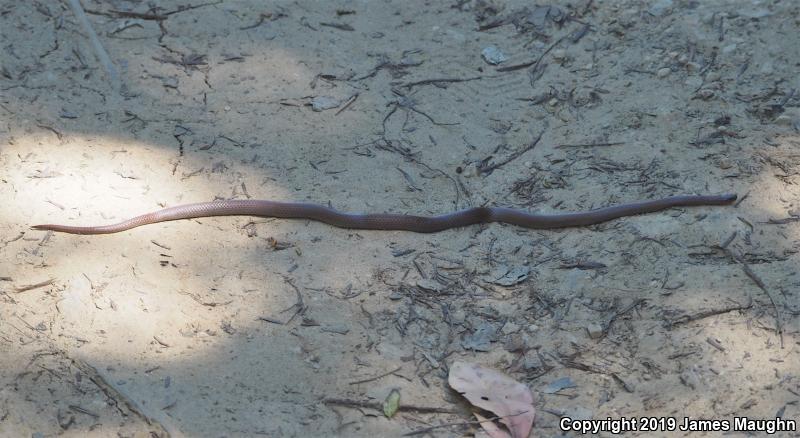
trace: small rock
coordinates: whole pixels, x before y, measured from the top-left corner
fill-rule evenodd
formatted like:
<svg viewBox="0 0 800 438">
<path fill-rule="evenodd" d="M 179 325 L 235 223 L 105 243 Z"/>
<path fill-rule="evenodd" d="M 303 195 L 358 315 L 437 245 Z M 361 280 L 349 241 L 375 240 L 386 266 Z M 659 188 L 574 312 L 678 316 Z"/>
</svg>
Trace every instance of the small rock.
<svg viewBox="0 0 800 438">
<path fill-rule="evenodd" d="M 502 63 L 508 60 L 507 56 L 495 46 L 490 46 L 483 49 L 481 53 L 484 60 L 488 63 L 492 65 L 497 65 Z"/>
<path fill-rule="evenodd" d="M 344 335 L 348 333 L 350 329 L 346 325 L 342 324 L 332 324 L 330 325 L 326 325 L 321 327 L 321 331 Z"/>
<path fill-rule="evenodd" d="M 502 334 L 507 335 L 514 333 L 518 331 L 519 331 L 520 327 L 519 325 L 512 322 L 507 322 L 503 327 L 501 330 Z"/>
<path fill-rule="evenodd" d="M 597 339 L 603 336 L 603 329 L 599 324 L 595 323 L 589 323 L 586 327 L 587 332 L 590 338 L 595 339 Z"/>
<path fill-rule="evenodd" d="M 162 78 L 162 84 L 164 87 L 171 88 L 178 88 L 179 84 L 179 79 L 176 77 L 164 77 L 166 78 Z M 231 108 L 226 106 L 226 111 L 227 111 Z"/>
<path fill-rule="evenodd" d="M 426 291 L 433 292 L 439 292 L 442 290 L 442 286 L 438 282 L 428 279 L 420 279 L 416 281 L 416 286 L 421 289 Z"/>
<path fill-rule="evenodd" d="M 528 371 L 538 369 L 543 367 L 544 365 L 541 360 L 537 355 L 533 355 L 527 354 L 524 359 L 523 368 Z"/>
<path fill-rule="evenodd" d="M 495 327 L 489 324 L 483 324 L 475 330 L 473 334 L 464 337 L 461 343 L 463 348 L 468 350 L 481 351 L 485 352 L 490 350 L 490 343 L 494 340 L 496 333 Z"/>
<path fill-rule="evenodd" d="M 530 272 L 530 268 L 525 266 L 513 267 L 509 267 L 504 265 L 500 265 L 490 273 L 487 279 L 489 282 L 503 286 L 512 286 L 520 283 L 524 281 L 528 278 Z"/>
<path fill-rule="evenodd" d="M 695 97 L 699 99 L 706 100 L 713 98 L 715 96 L 715 92 L 713 90 L 709 89 L 703 89 L 698 91 L 695 95 Z"/>
<path fill-rule="evenodd" d="M 706 80 L 710 82 L 714 82 L 720 80 L 721 76 L 719 72 L 713 71 L 714 72 L 709 72 L 707 76 L 706 75 Z"/>
<path fill-rule="evenodd" d="M 684 370 L 679 377 L 680 381 L 686 386 L 694 390 L 701 386 L 703 384 L 703 380 L 696 365 Z"/>
<path fill-rule="evenodd" d="M 694 89 L 698 88 L 702 86 L 703 82 L 701 78 L 696 76 L 688 77 L 685 82 L 684 80 L 684 86 L 685 84 L 688 88 L 692 88 Z"/>
<path fill-rule="evenodd" d="M 688 62 L 686 65 L 687 69 L 691 72 L 692 71 L 699 71 L 702 67 L 699 63 L 695 62 Z"/>
<path fill-rule="evenodd" d="M 453 323 L 456 324 L 463 324 L 466 320 L 466 313 L 463 309 L 458 309 L 450 314 L 450 318 Z"/>
<path fill-rule="evenodd" d="M 556 49 L 552 51 L 552 57 L 557 60 L 562 61 L 566 59 L 567 55 L 566 56 L 566 51 L 563 49 Z"/>
<path fill-rule="evenodd" d="M 564 411 L 564 416 L 569 418 L 572 420 L 582 420 L 584 421 L 593 419 L 593 411 L 587 408 L 580 406 L 576 406 L 568 409 Z"/>
<path fill-rule="evenodd" d="M 467 164 L 464 168 L 462 175 L 467 178 L 480 176 L 480 171 L 478 167 L 478 164 L 474 162 Z"/>
<path fill-rule="evenodd" d="M 744 17 L 753 19 L 757 19 L 766 17 L 772 15 L 770 11 L 764 8 L 756 8 L 758 9 L 746 10 L 742 10 L 738 11 L 738 15 Z"/>
<path fill-rule="evenodd" d="M 648 13 L 654 16 L 661 16 L 665 14 L 673 5 L 673 0 L 658 0 L 648 9 Z"/>
<path fill-rule="evenodd" d="M 317 96 L 312 99 L 311 103 L 313 111 L 317 111 L 317 112 L 326 110 L 336 108 L 341 104 L 340 100 L 330 96 Z"/>
<path fill-rule="evenodd" d="M 671 70 L 672 69 L 664 67 L 666 68 L 662 68 L 657 71 L 657 77 L 660 78 L 664 78 L 668 76 L 671 72 Z"/>
<path fill-rule="evenodd" d="M 774 123 L 781 126 L 789 126 L 789 127 L 793 126 L 794 122 L 791 116 L 784 114 L 782 114 L 776 118 Z"/>
<path fill-rule="evenodd" d="M 523 337 L 519 334 L 516 334 L 509 337 L 507 341 L 505 342 L 504 347 L 508 352 L 513 352 L 524 351 L 526 348 L 526 344 Z"/>
<path fill-rule="evenodd" d="M 733 53 L 737 48 L 737 44 L 734 43 L 726 46 L 722 48 L 722 54 L 726 54 L 725 55 Z"/>
<path fill-rule="evenodd" d="M 572 381 L 570 377 L 563 377 L 553 381 L 545 387 L 541 389 L 541 392 L 548 394 L 554 394 L 564 389 L 576 387 L 577 385 Z"/>
<path fill-rule="evenodd" d="M 402 347 L 386 342 L 382 342 L 377 345 L 376 349 L 378 353 L 385 357 L 386 360 L 399 360 L 403 357 L 407 355 L 406 351 L 402 349 Z"/>
<path fill-rule="evenodd" d="M 75 119 L 79 117 L 76 113 L 72 111 L 65 108 L 63 109 L 62 109 L 59 115 L 62 118 L 71 119 Z"/>
</svg>

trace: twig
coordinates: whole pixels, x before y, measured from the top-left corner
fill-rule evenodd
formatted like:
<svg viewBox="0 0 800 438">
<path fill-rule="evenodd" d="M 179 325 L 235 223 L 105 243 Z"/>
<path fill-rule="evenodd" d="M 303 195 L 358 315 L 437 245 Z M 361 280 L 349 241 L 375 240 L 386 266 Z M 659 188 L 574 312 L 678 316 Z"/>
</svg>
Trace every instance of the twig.
<svg viewBox="0 0 800 438">
<path fill-rule="evenodd" d="M 19 293 L 46 286 L 53 284 L 53 282 L 56 280 L 53 278 L 46 280 L 39 283 L 21 286 L 14 289 L 15 293 Z"/>
<path fill-rule="evenodd" d="M 341 112 L 345 111 L 348 107 L 356 101 L 359 96 L 359 93 L 355 93 L 355 94 L 351 96 L 348 100 L 348 101 L 334 114 L 338 116 Z"/>
<path fill-rule="evenodd" d="M 467 78 L 438 78 L 421 80 L 413 82 L 410 82 L 399 85 L 400 87 L 409 89 L 416 86 L 429 85 L 436 85 L 444 83 L 455 83 L 471 81 L 483 79 L 483 77 L 479 76 Z"/>
<path fill-rule="evenodd" d="M 546 130 L 542 130 L 536 138 L 527 146 L 513 153 L 507 158 L 501 162 L 489 165 L 485 167 L 480 168 L 480 172 L 487 175 L 491 174 L 495 170 L 515 160 L 527 152 L 533 149 L 538 143 Z"/>
<path fill-rule="evenodd" d="M 149 425 L 153 426 L 162 430 L 167 437 L 172 436 L 177 436 L 175 428 L 168 426 L 162 422 L 148 415 L 144 411 L 135 400 L 127 396 L 118 389 L 101 374 L 99 370 L 87 362 L 80 359 L 73 358 L 62 352 L 60 353 L 66 358 L 98 387 L 115 406 L 121 414 L 126 415 L 123 407 L 143 420 Z"/>
<path fill-rule="evenodd" d="M 738 207 L 743 201 L 749 197 L 750 193 L 750 191 L 749 191 L 743 195 L 734 205 L 734 207 Z"/>
<path fill-rule="evenodd" d="M 671 328 L 680 325 L 686 324 L 691 322 L 709 317 L 736 311 L 751 309 L 753 301 L 751 296 L 747 305 L 738 304 L 731 306 L 718 309 L 712 309 L 698 312 L 694 314 L 681 316 L 669 321 L 669 327 Z"/>
<path fill-rule="evenodd" d="M 328 404 L 349 407 L 372 409 L 382 411 L 383 409 L 383 404 L 378 402 L 363 401 L 347 399 L 333 398 L 325 398 L 322 403 Z M 399 407 L 399 411 L 413 411 L 423 413 L 440 413 L 453 414 L 458 412 L 456 411 L 445 408 L 410 405 L 401 405 Z"/>
<path fill-rule="evenodd" d="M 637 299 L 623 309 L 619 311 L 614 313 L 608 320 L 603 329 L 603 335 L 607 334 L 610 329 L 614 321 L 619 317 L 625 314 L 641 304 L 647 301 L 646 299 L 639 298 L 641 299 Z"/>
<path fill-rule="evenodd" d="M 105 69 L 113 88 L 118 91 L 120 84 L 119 79 L 119 75 L 108 54 L 100 41 L 82 7 L 79 0 L 67 0 L 74 14 L 88 35 L 98 59 Z"/>
<path fill-rule="evenodd" d="M 536 59 L 536 60 L 519 64 L 499 68 L 495 71 L 500 72 L 508 72 L 526 68 L 530 66 L 534 66 L 534 70 L 536 69 L 546 55 L 555 47 L 569 35 L 565 35 L 560 38 L 556 41 Z"/>
<path fill-rule="evenodd" d="M 783 325 L 780 311 L 771 293 L 767 288 L 765 284 L 742 258 L 734 253 L 728 248 L 723 248 L 723 250 L 728 256 L 741 265 L 744 272 L 767 296 L 773 308 L 775 321 L 775 330 L 779 337 L 782 349 L 784 348 L 783 329 Z"/>
<path fill-rule="evenodd" d="M 393 374 L 402 369 L 402 366 L 400 366 L 395 369 L 377 376 L 356 381 L 351 382 L 348 384 L 353 385 L 360 384 L 369 382 L 374 381 L 387 376 Z"/>
<path fill-rule="evenodd" d="M 725 352 L 726 350 L 724 346 L 719 342 L 719 340 L 709 337 L 706 340 L 707 343 L 721 352 Z"/>
<path fill-rule="evenodd" d="M 415 430 L 404 434 L 401 436 L 410 436 L 422 434 L 437 429 L 447 427 L 456 426 L 460 426 L 479 425 L 486 422 L 493 422 L 497 420 L 524 414 L 528 410 L 515 414 L 504 416 L 495 416 L 490 418 L 486 418 L 482 420 L 462 422 L 445 423 Z"/>
<path fill-rule="evenodd" d="M 604 143 L 598 143 L 576 144 L 562 144 L 555 146 L 556 149 L 569 148 L 595 147 L 622 145 L 626 143 L 622 142 L 606 142 Z"/>
</svg>

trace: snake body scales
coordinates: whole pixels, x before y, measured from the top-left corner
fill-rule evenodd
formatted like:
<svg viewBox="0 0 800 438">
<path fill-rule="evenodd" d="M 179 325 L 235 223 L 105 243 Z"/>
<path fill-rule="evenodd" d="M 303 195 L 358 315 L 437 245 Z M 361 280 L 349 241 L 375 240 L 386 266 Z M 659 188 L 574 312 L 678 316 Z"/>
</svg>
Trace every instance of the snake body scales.
<svg viewBox="0 0 800 438">
<path fill-rule="evenodd" d="M 617 205 L 588 211 L 558 214 L 537 214 L 514 209 L 495 207 L 474 207 L 448 214 L 430 217 L 398 214 L 348 214 L 319 204 L 278 202 L 266 200 L 224 200 L 175 206 L 132 218 L 116 224 L 97 226 L 78 226 L 47 224 L 32 226 L 33 229 L 88 235 L 116 233 L 144 225 L 173 220 L 218 216 L 236 216 L 240 215 L 264 217 L 307 219 L 318 221 L 340 228 L 371 230 L 401 230 L 422 233 L 430 233 L 482 223 L 501 222 L 532 229 L 543 229 L 584 226 L 596 224 L 627 216 L 650 213 L 674 207 L 723 205 L 732 203 L 738 197 L 734 194 L 718 195 L 684 195 Z"/>
</svg>

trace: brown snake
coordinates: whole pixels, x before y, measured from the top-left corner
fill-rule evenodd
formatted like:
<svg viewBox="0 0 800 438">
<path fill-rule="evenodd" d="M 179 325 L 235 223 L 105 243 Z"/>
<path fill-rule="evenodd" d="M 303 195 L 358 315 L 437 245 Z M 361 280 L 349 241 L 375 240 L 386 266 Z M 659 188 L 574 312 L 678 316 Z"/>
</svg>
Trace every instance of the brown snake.
<svg viewBox="0 0 800 438">
<path fill-rule="evenodd" d="M 32 229 L 78 234 L 106 234 L 120 232 L 144 225 L 167 221 L 192 218 L 241 215 L 267 217 L 309 219 L 326 223 L 340 228 L 374 230 L 402 230 L 423 233 L 431 233 L 480 223 L 501 222 L 533 229 L 541 229 L 584 226 L 609 221 L 621 217 L 654 212 L 674 207 L 713 205 L 726 205 L 736 200 L 736 194 L 718 195 L 684 195 L 617 205 L 588 211 L 558 214 L 535 214 L 507 208 L 491 207 L 475 207 L 443 215 L 430 217 L 396 214 L 347 214 L 319 204 L 278 202 L 265 200 L 224 200 L 175 206 L 132 218 L 116 224 L 100 226 L 36 225 Z"/>
</svg>

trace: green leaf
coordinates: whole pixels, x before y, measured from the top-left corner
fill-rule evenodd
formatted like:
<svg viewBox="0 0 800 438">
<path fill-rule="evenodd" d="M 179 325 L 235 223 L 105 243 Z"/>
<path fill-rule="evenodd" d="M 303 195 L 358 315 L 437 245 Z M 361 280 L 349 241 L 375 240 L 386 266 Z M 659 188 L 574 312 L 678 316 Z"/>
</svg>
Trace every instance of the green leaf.
<svg viewBox="0 0 800 438">
<path fill-rule="evenodd" d="M 392 418 L 396 414 L 399 409 L 400 393 L 397 389 L 393 389 L 389 394 L 385 400 L 383 404 L 383 409 L 384 413 L 387 418 Z"/>
</svg>

